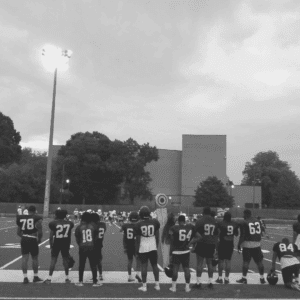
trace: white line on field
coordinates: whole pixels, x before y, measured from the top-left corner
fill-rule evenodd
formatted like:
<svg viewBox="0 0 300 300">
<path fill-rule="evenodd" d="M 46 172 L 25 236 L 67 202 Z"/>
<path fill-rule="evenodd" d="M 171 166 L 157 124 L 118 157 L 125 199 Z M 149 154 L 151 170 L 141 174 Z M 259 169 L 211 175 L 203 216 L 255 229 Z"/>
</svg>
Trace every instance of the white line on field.
<svg viewBox="0 0 300 300">
<path fill-rule="evenodd" d="M 18 257 L 10 262 L 1 267 L 0 270 L 2 270 L 6 268 L 8 266 L 21 259 L 23 257 L 21 256 Z M 49 239 L 48 239 L 43 242 L 38 245 L 40 246 L 49 241 Z"/>
<path fill-rule="evenodd" d="M 271 262 L 272 262 L 272 260 L 264 258 L 264 260 Z M 279 261 L 278 263 L 277 261 L 276 264 L 280 265 Z"/>
<path fill-rule="evenodd" d="M 18 226 L 10 226 L 12 227 L 1 228 L 0 230 L 11 229 L 12 228 L 16 228 Z"/>
</svg>

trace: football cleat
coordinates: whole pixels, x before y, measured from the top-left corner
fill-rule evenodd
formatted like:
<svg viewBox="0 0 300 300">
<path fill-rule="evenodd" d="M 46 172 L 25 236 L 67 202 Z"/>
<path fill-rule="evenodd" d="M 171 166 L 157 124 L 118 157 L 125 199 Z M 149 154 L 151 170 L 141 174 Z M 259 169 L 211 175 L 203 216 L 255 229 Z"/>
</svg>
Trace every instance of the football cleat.
<svg viewBox="0 0 300 300">
<path fill-rule="evenodd" d="M 99 275 L 99 280 L 102 281 L 103 281 L 103 276 L 101 275 L 103 274 Z"/>
<path fill-rule="evenodd" d="M 26 278 L 28 277 L 24 278 L 23 282 L 24 284 L 28 284 L 29 282 L 28 278 Z"/>
<path fill-rule="evenodd" d="M 67 278 L 65 279 L 65 283 L 71 283 L 71 280 Z"/>
<path fill-rule="evenodd" d="M 191 288 L 189 287 L 185 287 L 185 290 L 187 293 L 191 291 Z"/>
<path fill-rule="evenodd" d="M 224 283 L 227 284 L 231 283 L 228 281 L 230 280 L 225 279 L 224 278 Z"/>
<path fill-rule="evenodd" d="M 138 288 L 138 290 L 145 292 L 147 292 L 147 287 L 141 286 L 143 287 Z"/>
<path fill-rule="evenodd" d="M 265 284 L 266 283 L 265 278 L 260 278 L 260 282 L 261 284 Z"/>
<path fill-rule="evenodd" d="M 34 276 L 33 282 L 36 283 L 40 283 L 44 281 L 44 280 L 37 276 Z"/>
<path fill-rule="evenodd" d="M 222 278 L 218 278 L 215 282 L 219 284 L 223 284 L 223 279 Z"/>
<path fill-rule="evenodd" d="M 207 286 L 207 288 L 212 289 L 213 289 L 213 284 L 211 283 L 210 282 Z"/>
<path fill-rule="evenodd" d="M 51 284 L 51 280 L 50 279 L 46 279 L 43 283 L 47 284 Z"/>
<path fill-rule="evenodd" d="M 176 288 L 170 287 L 169 290 L 173 292 L 176 292 Z"/>
<path fill-rule="evenodd" d="M 83 286 L 83 282 L 78 282 L 74 284 L 77 286 L 82 287 Z"/>
<path fill-rule="evenodd" d="M 238 283 L 247 284 L 247 279 L 242 277 L 241 279 L 235 281 Z"/>
<path fill-rule="evenodd" d="M 202 289 L 202 284 L 201 283 L 199 284 L 195 283 L 197 284 L 192 285 L 192 288 L 198 289 Z"/>
<path fill-rule="evenodd" d="M 159 285 L 155 285 L 154 288 L 155 290 L 160 291 L 160 286 Z"/>
<path fill-rule="evenodd" d="M 276 273 L 275 272 L 273 273 L 269 273 L 267 276 L 267 280 L 270 285 L 276 285 L 278 281 L 278 277 Z"/>
<path fill-rule="evenodd" d="M 142 279 L 141 278 L 137 273 L 135 277 L 137 279 L 139 283 L 142 283 Z"/>
<path fill-rule="evenodd" d="M 95 283 L 94 282 L 92 286 L 95 287 L 99 287 L 103 285 L 102 283 L 96 282 Z"/>
</svg>

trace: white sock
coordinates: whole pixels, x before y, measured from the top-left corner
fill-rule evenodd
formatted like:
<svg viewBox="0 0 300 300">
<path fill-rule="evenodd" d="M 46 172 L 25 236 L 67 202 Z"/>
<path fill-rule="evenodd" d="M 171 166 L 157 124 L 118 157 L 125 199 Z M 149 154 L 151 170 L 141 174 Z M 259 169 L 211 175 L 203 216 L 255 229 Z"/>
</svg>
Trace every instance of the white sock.
<svg viewBox="0 0 300 300">
<path fill-rule="evenodd" d="M 201 284 L 201 277 L 197 277 L 197 284 Z"/>
<path fill-rule="evenodd" d="M 229 280 L 229 277 L 225 277 L 225 280 Z"/>
<path fill-rule="evenodd" d="M 172 288 L 175 289 L 176 289 L 176 281 L 172 281 Z"/>
<path fill-rule="evenodd" d="M 159 281 L 155 281 L 155 285 L 158 286 L 159 286 Z"/>
<path fill-rule="evenodd" d="M 247 279 L 247 274 L 246 276 L 242 276 L 242 278 Z"/>
<path fill-rule="evenodd" d="M 190 288 L 190 283 L 186 283 L 186 288 L 185 286 L 186 289 Z"/>
<path fill-rule="evenodd" d="M 264 277 L 264 275 L 260 275 L 260 278 L 263 279 Z"/>
<path fill-rule="evenodd" d="M 143 287 L 147 288 L 147 283 L 143 283 Z"/>
<path fill-rule="evenodd" d="M 208 278 L 208 282 L 209 284 L 212 283 L 212 278 Z"/>
<path fill-rule="evenodd" d="M 48 278 L 50 280 L 52 280 L 52 275 L 49 275 Z"/>
<path fill-rule="evenodd" d="M 28 273 L 24 274 L 26 273 L 23 273 L 24 278 L 27 278 L 27 274 Z"/>
<path fill-rule="evenodd" d="M 69 275 L 65 275 L 66 279 L 69 279 Z"/>
</svg>

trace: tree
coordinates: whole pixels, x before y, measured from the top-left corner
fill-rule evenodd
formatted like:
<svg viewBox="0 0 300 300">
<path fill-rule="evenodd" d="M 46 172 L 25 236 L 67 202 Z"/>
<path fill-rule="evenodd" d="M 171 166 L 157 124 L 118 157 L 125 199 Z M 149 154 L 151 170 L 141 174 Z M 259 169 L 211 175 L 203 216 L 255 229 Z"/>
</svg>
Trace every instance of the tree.
<svg viewBox="0 0 300 300">
<path fill-rule="evenodd" d="M 143 199 L 153 200 L 153 196 L 149 185 L 151 181 L 150 173 L 145 170 L 146 164 L 159 159 L 157 147 L 151 147 L 148 143 L 140 145 L 130 137 L 128 140 L 124 142 L 122 147 L 117 141 L 117 144 L 122 151 L 121 162 L 122 170 L 124 170 L 124 181 L 122 186 L 123 190 L 122 198 L 128 198 L 133 205 L 135 198 L 140 197 Z"/>
<path fill-rule="evenodd" d="M 298 177 L 293 171 L 289 170 L 281 170 L 281 176 L 276 186 L 272 187 L 270 190 L 272 196 L 272 200 L 271 207 L 278 208 L 300 208 L 300 182 Z"/>
<path fill-rule="evenodd" d="M 74 199 L 75 203 L 82 203 L 83 198 L 87 199 L 87 203 L 102 203 L 109 202 L 111 203 L 116 200 L 116 196 L 119 190 L 119 186 L 123 179 L 123 177 L 114 165 L 110 165 L 108 162 L 112 155 L 112 143 L 106 135 L 94 131 L 93 133 L 88 132 L 84 133 L 79 132 L 71 136 L 71 137 L 63 147 L 59 150 L 54 169 L 54 177 L 56 182 L 61 182 L 63 164 L 65 167 L 66 177 L 70 179 L 70 190 L 74 195 Z"/>
<path fill-rule="evenodd" d="M 253 182 L 259 180 L 262 190 L 262 205 L 268 207 L 272 206 L 272 191 L 278 184 L 282 176 L 283 172 L 290 171 L 290 167 L 288 163 L 279 159 L 279 155 L 273 151 L 269 151 L 267 152 L 261 152 L 256 155 L 252 159 L 252 163 L 248 162 L 246 164 L 243 174 L 244 177 L 241 184 L 244 185 L 256 185 L 258 184 Z M 296 180 L 296 178 L 293 179 Z"/>
<path fill-rule="evenodd" d="M 234 204 L 233 196 L 228 195 L 228 190 L 224 187 L 224 183 L 215 176 L 209 176 L 206 180 L 202 181 L 195 191 L 195 199 L 194 206 L 199 207 L 204 207 L 204 206 L 229 208 L 233 206 Z"/>
<path fill-rule="evenodd" d="M 0 112 L 0 154 L 1 152 L 0 159 L 0 165 L 5 165 L 10 164 L 14 162 L 18 162 L 20 160 L 21 156 L 21 147 L 19 144 L 21 140 L 21 138 L 20 133 L 15 130 L 13 121 L 7 116 Z"/>
</svg>

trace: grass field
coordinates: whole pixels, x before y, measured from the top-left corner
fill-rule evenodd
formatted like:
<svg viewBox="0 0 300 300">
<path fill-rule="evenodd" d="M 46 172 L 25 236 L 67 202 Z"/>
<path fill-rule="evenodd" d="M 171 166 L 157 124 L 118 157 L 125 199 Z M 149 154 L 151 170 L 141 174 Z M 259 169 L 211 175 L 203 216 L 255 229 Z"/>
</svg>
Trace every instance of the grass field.
<svg viewBox="0 0 300 300">
<path fill-rule="evenodd" d="M 211 298 L 216 299 L 223 298 L 237 298 L 241 299 L 258 298 L 270 299 L 289 298 L 300 299 L 300 293 L 295 291 L 287 290 L 283 287 L 279 262 L 276 267 L 280 280 L 275 287 L 267 285 L 261 285 L 255 264 L 251 261 L 248 277 L 248 285 L 235 284 L 235 280 L 241 276 L 242 256 L 235 251 L 232 260 L 232 272 L 229 285 L 214 285 L 214 289 L 193 290 L 189 293 L 185 293 L 183 272 L 179 274 L 177 292 L 173 293 L 168 290 L 171 285 L 171 279 L 166 277 L 163 271 L 161 254 L 159 259 L 161 291 L 154 290 L 153 285 L 154 280 L 152 272 L 148 272 L 148 291 L 144 293 L 136 289 L 141 285 L 136 282 L 128 283 L 126 268 L 127 263 L 122 244 L 122 237 L 117 224 L 108 225 L 104 240 L 103 257 L 103 273 L 104 279 L 102 287 L 93 288 L 90 283 L 85 283 L 84 287 L 78 287 L 73 284 L 64 284 L 64 275 L 61 257 L 58 261 L 51 285 L 29 283 L 27 286 L 22 284 L 23 278 L 21 267 L 21 256 L 19 243 L 20 239 L 16 234 L 17 229 L 14 218 L 0 218 L 0 299 L 129 299 L 137 298 L 160 299 L 188 299 Z M 263 238 L 262 245 L 264 256 L 265 274 L 271 269 L 272 250 L 273 244 L 285 237 L 292 239 L 292 232 L 291 225 L 274 225 L 268 225 L 269 239 Z M 46 279 L 50 262 L 49 231 L 48 226 L 50 220 L 44 220 L 44 236 L 40 246 L 39 265 L 40 263 L 39 276 Z M 78 251 L 74 236 L 72 236 L 71 252 L 77 262 L 70 272 L 70 279 L 75 283 L 78 279 Z M 196 282 L 196 259 L 194 253 L 191 258 L 192 284 Z M 91 278 L 91 273 L 87 263 L 84 278 L 85 282 Z M 28 276 L 31 282 L 33 274 L 30 261 Z M 204 286 L 207 279 L 207 272 L 202 275 Z M 213 279 L 217 279 L 216 271 Z"/>
</svg>

